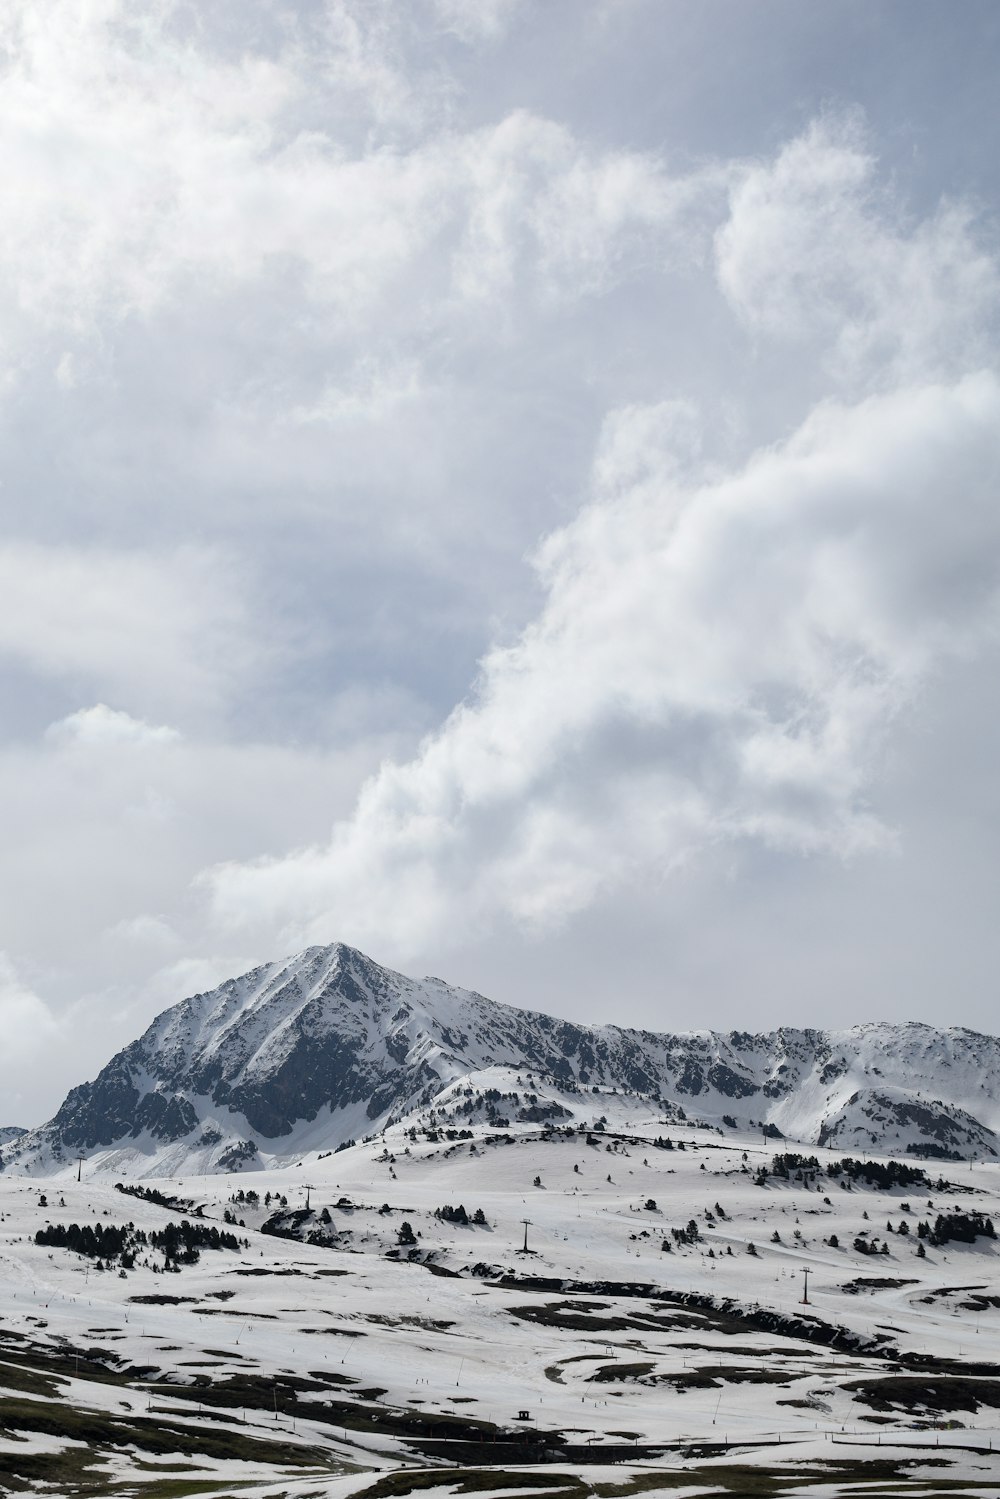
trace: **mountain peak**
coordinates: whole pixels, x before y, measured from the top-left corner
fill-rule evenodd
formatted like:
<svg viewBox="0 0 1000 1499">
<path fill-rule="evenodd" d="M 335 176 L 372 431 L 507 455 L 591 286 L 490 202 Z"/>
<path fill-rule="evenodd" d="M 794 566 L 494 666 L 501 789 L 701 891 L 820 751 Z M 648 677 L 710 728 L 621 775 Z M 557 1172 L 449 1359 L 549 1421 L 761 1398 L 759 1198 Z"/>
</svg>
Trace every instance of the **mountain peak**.
<svg viewBox="0 0 1000 1499">
<path fill-rule="evenodd" d="M 999 1114 L 1000 1042 L 968 1031 L 878 1022 L 837 1032 L 785 1026 L 772 1033 L 657 1032 L 585 1025 L 499 1004 L 433 977 L 417 981 L 383 966 L 358 949 L 339 942 L 311 946 L 283 960 L 265 964 L 172 1006 L 111 1060 L 94 1081 L 72 1089 L 50 1124 L 4 1143 L 2 1160 L 25 1169 L 50 1169 L 75 1153 L 100 1151 L 118 1174 L 224 1169 L 262 1159 L 281 1161 L 309 1148 L 331 1148 L 424 1106 L 458 1081 L 495 1067 L 527 1071 L 568 1097 L 597 1087 L 643 1094 L 661 1111 L 671 1101 L 707 1123 L 772 1129 L 797 1140 L 946 1156 L 994 1154 Z"/>
</svg>

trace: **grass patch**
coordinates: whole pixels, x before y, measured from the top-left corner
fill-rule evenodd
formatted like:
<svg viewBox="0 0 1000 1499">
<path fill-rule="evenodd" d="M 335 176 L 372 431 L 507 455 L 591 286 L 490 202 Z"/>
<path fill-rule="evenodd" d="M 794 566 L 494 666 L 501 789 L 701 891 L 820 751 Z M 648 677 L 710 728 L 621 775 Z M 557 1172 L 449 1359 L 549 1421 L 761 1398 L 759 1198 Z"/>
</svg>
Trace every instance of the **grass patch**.
<svg viewBox="0 0 1000 1499">
<path fill-rule="evenodd" d="M 60 1388 L 64 1381 L 56 1377 L 42 1373 L 26 1364 L 7 1362 L 0 1363 L 0 1386 L 23 1393 L 54 1399 L 59 1398 Z"/>
<path fill-rule="evenodd" d="M 726 1383 L 776 1384 L 784 1386 L 788 1386 L 796 1376 L 784 1370 L 771 1370 L 764 1368 L 750 1368 L 726 1366 L 706 1366 L 700 1368 L 697 1372 L 714 1380 Z"/>
<path fill-rule="evenodd" d="M 61 1494 L 79 1493 L 108 1494 L 106 1473 L 102 1472 L 106 1455 L 81 1446 L 73 1446 L 57 1452 L 4 1453 L 3 1483 L 23 1490 L 45 1484 Z M 8 1489 L 4 1487 L 0 1492 L 7 1493 Z"/>
<path fill-rule="evenodd" d="M 590 1488 L 575 1475 L 565 1473 L 539 1472 L 527 1470 L 517 1472 L 482 1469 L 439 1469 L 410 1471 L 386 1475 L 356 1495 L 354 1499 L 393 1499 L 435 1487 L 452 1486 L 458 1494 L 478 1493 L 495 1490 L 551 1489 L 570 1499 L 587 1499 Z"/>
<path fill-rule="evenodd" d="M 638 1361 L 602 1365 L 587 1377 L 587 1382 L 609 1383 L 614 1382 L 640 1379 L 651 1374 L 655 1366 L 653 1362 L 642 1362 Z"/>
<path fill-rule="evenodd" d="M 705 1497 L 729 1494 L 745 1499 L 779 1499 L 790 1492 L 801 1493 L 811 1484 L 833 1489 L 845 1495 L 854 1491 L 854 1485 L 864 1485 L 859 1491 L 872 1496 L 878 1493 L 915 1493 L 926 1494 L 956 1490 L 968 1494 L 973 1486 L 958 1482 L 908 1478 L 904 1470 L 907 1465 L 880 1459 L 798 1465 L 791 1459 L 787 1467 L 779 1469 L 743 1464 L 665 1470 L 655 1473 L 638 1473 L 621 1484 L 607 1482 L 593 1484 L 591 1492 L 600 1499 L 627 1499 L 637 1494 L 675 1489 L 693 1490 L 702 1485 Z M 983 1492 L 990 1492 L 989 1485 L 983 1484 Z"/>
<path fill-rule="evenodd" d="M 100 1347 L 78 1348 L 66 1343 L 59 1347 L 31 1343 L 19 1338 L 19 1347 L 2 1346 L 2 1358 L 7 1365 L 15 1365 L 39 1374 L 46 1371 L 56 1376 L 73 1376 L 98 1382 L 123 1385 L 137 1372 L 121 1368 L 123 1361 L 120 1355 Z M 12 1335 L 6 1332 L 2 1335 L 4 1342 Z"/>
<path fill-rule="evenodd" d="M 856 1484 L 867 1495 L 954 1493 L 996 1493 L 994 1484 L 908 1476 L 904 1465 L 880 1459 L 811 1464 L 808 1468 L 790 1462 L 787 1468 L 773 1469 L 738 1463 L 709 1468 L 704 1466 L 636 1472 L 622 1481 L 592 1482 L 578 1473 L 548 1472 L 525 1468 L 516 1472 L 492 1469 L 439 1469 L 390 1473 L 356 1494 L 353 1499 L 399 1499 L 432 1488 L 453 1486 L 457 1494 L 547 1489 L 554 1499 L 630 1499 L 641 1494 L 699 1490 L 703 1496 L 732 1495 L 747 1499 L 778 1499 L 791 1492 L 801 1492 L 811 1483 L 852 1493 Z"/>
<path fill-rule="evenodd" d="M 280 1469 L 328 1466 L 325 1452 L 268 1439 L 252 1437 L 239 1430 L 204 1431 L 192 1425 L 84 1410 L 65 1403 L 0 1398 L 0 1429 L 11 1434 L 29 1432 L 82 1443 L 95 1450 L 133 1446 L 142 1451 L 169 1457 L 182 1453 L 225 1461 L 244 1461 L 270 1465 Z M 39 1454 L 9 1454 L 13 1473 L 23 1473 L 28 1462 Z"/>
<path fill-rule="evenodd" d="M 196 1304 L 199 1298 L 191 1296 L 186 1296 L 163 1293 L 136 1294 L 127 1298 L 128 1303 L 160 1306 L 165 1305 Z"/>
<path fill-rule="evenodd" d="M 908 1375 L 896 1375 L 851 1381 L 842 1388 L 876 1411 L 932 1411 L 936 1413 L 949 1413 L 954 1411 L 973 1412 L 984 1406 L 991 1409 L 1000 1408 L 1000 1379 L 956 1376 L 942 1378 Z"/>
<path fill-rule="evenodd" d="M 671 1311 L 668 1315 L 650 1310 L 631 1310 L 609 1315 L 601 1315 L 589 1310 L 586 1302 L 567 1302 L 508 1306 L 504 1310 L 513 1317 L 552 1329 L 604 1334 L 612 1332 L 635 1331 L 644 1333 L 699 1329 L 705 1326 L 705 1318 L 685 1311 Z"/>
<path fill-rule="evenodd" d="M 212 1407 L 228 1410 L 245 1408 L 270 1413 L 276 1404 L 282 1415 L 297 1416 L 341 1429 L 412 1438 L 445 1438 L 477 1441 L 486 1436 L 495 1437 L 498 1429 L 492 1422 L 472 1416 L 446 1412 L 411 1412 L 393 1406 L 368 1404 L 387 1392 L 377 1387 L 353 1388 L 353 1399 L 333 1398 L 335 1393 L 343 1397 L 343 1383 L 355 1384 L 349 1377 L 323 1373 L 318 1379 L 283 1374 L 276 1381 L 259 1375 L 237 1374 L 215 1379 L 206 1385 L 177 1385 L 166 1382 L 155 1387 L 162 1394 L 169 1393 L 173 1399 L 198 1404 L 205 1411 Z"/>
<path fill-rule="evenodd" d="M 193 1499 L 197 1496 L 205 1494 L 219 1495 L 221 1479 L 190 1479 L 160 1478 L 152 1477 L 148 1484 L 143 1484 L 141 1491 L 142 1499 Z M 122 1486 L 121 1492 L 130 1496 L 136 1493 L 135 1483 L 128 1482 Z M 110 1496 L 117 1492 L 117 1488 L 100 1491 Z M 230 1481 L 224 1480 L 228 1487 Z"/>
<path fill-rule="evenodd" d="M 873 1292 L 877 1290 L 885 1290 L 898 1289 L 910 1285 L 920 1285 L 919 1279 L 911 1278 L 883 1277 L 866 1277 L 860 1276 L 845 1284 L 840 1288 L 847 1294 L 856 1295 L 860 1292 Z"/>
</svg>

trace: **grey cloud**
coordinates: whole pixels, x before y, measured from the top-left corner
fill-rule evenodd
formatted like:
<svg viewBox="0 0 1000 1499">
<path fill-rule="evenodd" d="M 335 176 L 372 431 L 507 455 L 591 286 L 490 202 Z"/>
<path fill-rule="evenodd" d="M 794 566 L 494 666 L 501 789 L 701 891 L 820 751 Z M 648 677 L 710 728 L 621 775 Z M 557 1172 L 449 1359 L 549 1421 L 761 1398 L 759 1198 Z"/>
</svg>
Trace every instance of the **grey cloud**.
<svg viewBox="0 0 1000 1499">
<path fill-rule="evenodd" d="M 996 167 L 995 8 L 969 0 L 960 17 L 915 0 L 902 22 L 890 7 L 728 3 L 386 3 L 54 4 L 12 0 L 0 17 L 0 204 L 0 655 L 5 713 L 0 750 L 0 945 L 23 1054 L 24 1107 L 39 1112 L 169 999 L 310 936 L 360 940 L 378 955 L 566 1012 L 654 1021 L 677 1006 L 748 1023 L 795 1018 L 804 987 L 827 1012 L 849 988 L 856 1013 L 935 1014 L 947 965 L 932 949 L 948 910 L 957 1018 L 992 1024 L 982 981 L 996 948 L 976 893 L 996 859 L 989 771 L 1000 745 L 983 709 L 996 667 Z"/>
</svg>

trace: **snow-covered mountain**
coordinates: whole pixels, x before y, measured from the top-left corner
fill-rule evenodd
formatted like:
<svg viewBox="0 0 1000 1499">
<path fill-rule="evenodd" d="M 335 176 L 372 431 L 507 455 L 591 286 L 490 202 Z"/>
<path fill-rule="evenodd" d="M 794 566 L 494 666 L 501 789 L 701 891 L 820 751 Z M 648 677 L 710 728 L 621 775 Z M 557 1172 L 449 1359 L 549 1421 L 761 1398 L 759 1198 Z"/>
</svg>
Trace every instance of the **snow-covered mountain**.
<svg viewBox="0 0 1000 1499">
<path fill-rule="evenodd" d="M 552 1117 L 593 1119 L 593 1092 L 614 1089 L 643 1095 L 662 1113 L 734 1128 L 759 1127 L 796 1141 L 954 1159 L 996 1156 L 1000 1147 L 1000 1040 L 963 1029 L 940 1030 L 921 1024 L 870 1024 L 839 1032 L 783 1028 L 768 1034 L 697 1032 L 666 1034 L 608 1026 L 591 1027 L 494 1002 L 431 977 L 417 981 L 381 966 L 354 949 L 336 943 L 261 967 L 170 1008 L 90 1081 L 72 1090 L 51 1122 L 5 1143 L 0 1159 L 8 1169 L 49 1172 L 85 1154 L 103 1169 L 126 1175 L 230 1170 L 260 1164 L 279 1165 L 378 1131 L 414 1110 L 425 1109 L 459 1081 L 498 1067 L 530 1074 L 535 1108 Z"/>
</svg>

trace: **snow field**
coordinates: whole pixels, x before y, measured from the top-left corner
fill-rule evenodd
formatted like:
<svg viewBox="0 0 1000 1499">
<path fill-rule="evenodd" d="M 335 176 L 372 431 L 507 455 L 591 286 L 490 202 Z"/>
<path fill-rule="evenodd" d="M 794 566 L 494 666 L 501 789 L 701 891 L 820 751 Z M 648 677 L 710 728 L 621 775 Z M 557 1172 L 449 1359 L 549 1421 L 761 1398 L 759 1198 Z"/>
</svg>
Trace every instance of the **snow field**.
<svg viewBox="0 0 1000 1499">
<path fill-rule="evenodd" d="M 754 1172 L 783 1145 L 752 1136 L 666 1124 L 636 1097 L 604 1093 L 585 1099 L 589 1125 L 604 1117 L 604 1130 L 544 1139 L 539 1125 L 471 1126 L 472 1140 L 409 1138 L 417 1115 L 371 1142 L 333 1154 L 313 1152 L 285 1169 L 155 1182 L 157 1189 L 196 1202 L 210 1219 L 243 1218 L 248 1250 L 208 1252 L 180 1274 L 98 1272 L 76 1255 L 33 1243 L 43 1222 L 107 1221 L 157 1229 L 175 1213 L 116 1191 L 106 1175 L 43 1181 L 0 1175 L 0 1350 L 17 1333 L 39 1347 L 103 1348 L 145 1374 L 123 1386 L 71 1379 L 60 1398 L 90 1409 L 163 1408 L 194 1427 L 212 1423 L 169 1391 L 202 1375 L 215 1383 L 240 1375 L 272 1383 L 314 1375 L 344 1383 L 342 1399 L 434 1420 L 456 1415 L 503 1429 L 553 1430 L 572 1442 L 728 1443 L 729 1458 L 775 1466 L 856 1454 L 915 1461 L 924 1442 L 955 1476 L 1000 1484 L 1000 1465 L 963 1448 L 999 1446 L 1000 1418 L 989 1403 L 952 1411 L 916 1404 L 876 1409 L 849 1386 L 890 1376 L 885 1359 L 831 1349 L 746 1322 L 729 1326 L 670 1298 L 692 1292 L 790 1317 L 805 1313 L 868 1341 L 880 1334 L 897 1349 L 968 1367 L 997 1362 L 1000 1312 L 994 1242 L 916 1252 L 917 1238 L 886 1234 L 909 1200 L 911 1225 L 955 1204 L 1000 1213 L 997 1166 L 928 1166 L 973 1192 L 842 1190 L 834 1182 L 754 1184 Z M 329 1386 L 299 1398 L 294 1415 L 247 1411 L 248 1431 L 327 1451 L 331 1464 L 352 1464 L 370 1479 L 415 1457 L 399 1434 L 311 1420 L 308 1404 L 331 1397 Z M 308 1231 L 328 1208 L 337 1248 L 261 1235 L 266 1192 L 301 1209 L 309 1187 Z M 485 1213 L 485 1228 L 443 1221 L 434 1209 L 456 1204 Z M 415 1263 L 391 1259 L 404 1220 L 418 1234 Z M 859 1255 L 850 1246 L 863 1230 L 891 1244 L 888 1256 Z M 662 1252 L 662 1241 L 694 1218 L 700 1240 Z M 565 1283 L 553 1291 L 497 1282 L 503 1272 Z M 200 1457 L 187 1476 L 215 1477 L 218 1467 Z M 271 1478 L 266 1464 L 243 1464 L 243 1477 Z M 507 1090 L 514 1076 L 496 1068 L 487 1083 Z M 672 1470 L 688 1461 L 680 1449 L 657 1459 Z M 332 1479 L 328 1470 L 322 1483 L 363 1487 L 359 1475 Z M 145 1294 L 184 1298 L 161 1305 L 131 1299 Z M 650 1296 L 623 1295 L 635 1283 L 655 1288 Z M 907 1283 L 844 1288 L 859 1280 Z M 824 1164 L 841 1153 L 809 1149 Z M 530 1255 L 519 1254 L 527 1218 Z M 800 1305 L 807 1268 L 810 1307 Z M 116 1455 L 118 1476 L 135 1465 Z M 932 1429 L 951 1417 L 962 1428 Z M 673 1151 L 652 1144 L 669 1134 Z M 535 1083 L 538 1098 L 559 1098 Z"/>
</svg>

